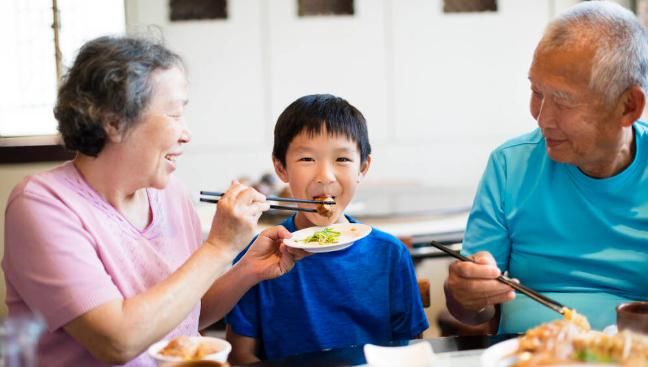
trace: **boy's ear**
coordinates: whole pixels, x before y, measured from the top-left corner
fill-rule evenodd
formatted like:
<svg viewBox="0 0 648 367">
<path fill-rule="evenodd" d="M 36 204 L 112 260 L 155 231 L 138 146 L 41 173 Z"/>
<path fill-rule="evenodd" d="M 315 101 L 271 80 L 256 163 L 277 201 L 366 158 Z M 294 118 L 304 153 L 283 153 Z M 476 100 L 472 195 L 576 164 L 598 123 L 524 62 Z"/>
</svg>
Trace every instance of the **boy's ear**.
<svg viewBox="0 0 648 367">
<path fill-rule="evenodd" d="M 283 164 L 275 157 L 273 157 L 273 164 L 275 171 L 277 175 L 284 183 L 288 183 L 288 175 L 286 170 Z"/>
<path fill-rule="evenodd" d="M 357 182 L 359 183 L 365 176 L 367 173 L 371 164 L 371 155 L 368 155 L 366 160 L 361 165 L 360 169 L 360 173 L 358 176 Z"/>
</svg>

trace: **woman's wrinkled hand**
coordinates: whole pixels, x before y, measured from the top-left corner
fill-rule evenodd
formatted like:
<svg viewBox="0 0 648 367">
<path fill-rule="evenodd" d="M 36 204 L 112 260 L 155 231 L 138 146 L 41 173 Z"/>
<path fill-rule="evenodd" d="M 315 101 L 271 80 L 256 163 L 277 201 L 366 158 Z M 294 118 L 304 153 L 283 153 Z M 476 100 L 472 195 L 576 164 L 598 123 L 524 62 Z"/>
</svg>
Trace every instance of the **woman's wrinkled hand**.
<svg viewBox="0 0 648 367">
<path fill-rule="evenodd" d="M 294 266 L 296 262 L 309 255 L 306 251 L 289 247 L 284 244 L 283 240 L 293 236 L 284 226 L 276 226 L 265 230 L 261 232 L 255 241 L 250 247 L 241 260 L 241 262 L 252 268 L 253 273 L 257 275 L 259 281 L 275 278 L 283 275 L 290 271 Z"/>
<path fill-rule="evenodd" d="M 217 209 L 212 221 L 211 229 L 207 241 L 211 244 L 217 246 L 223 246 L 227 249 L 236 253 L 244 249 L 256 232 L 259 218 L 263 212 L 269 209 L 269 205 L 266 200 L 266 197 L 252 188 L 242 184 L 237 181 L 233 181 L 231 185 L 218 201 Z"/>
<path fill-rule="evenodd" d="M 460 303 L 466 310 L 478 311 L 482 310 L 488 306 L 508 302 L 515 298 L 515 293 L 511 287 L 500 282 L 496 279 L 501 273 L 497 266 L 495 261 L 491 254 L 487 252 L 479 252 L 471 257 L 476 262 L 456 261 L 450 265 L 447 283 L 447 287 L 456 301 Z"/>
</svg>

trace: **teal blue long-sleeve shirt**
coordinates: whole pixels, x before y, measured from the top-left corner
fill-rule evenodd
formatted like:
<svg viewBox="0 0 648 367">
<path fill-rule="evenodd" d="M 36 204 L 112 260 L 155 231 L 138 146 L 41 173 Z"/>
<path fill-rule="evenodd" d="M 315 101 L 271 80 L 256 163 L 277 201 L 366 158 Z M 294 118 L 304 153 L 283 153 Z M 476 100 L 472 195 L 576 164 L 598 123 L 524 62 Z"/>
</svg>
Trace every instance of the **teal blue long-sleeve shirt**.
<svg viewBox="0 0 648 367">
<path fill-rule="evenodd" d="M 505 143 L 492 153 L 478 190 L 468 222 L 464 240 L 464 254 L 469 255 L 481 251 L 489 251 L 495 258 L 499 268 L 528 286 L 587 316 L 594 329 L 601 329 L 615 322 L 615 308 L 617 304 L 632 300 L 648 300 L 648 123 L 636 122 L 634 126 L 636 153 L 633 162 L 624 170 L 611 178 L 597 179 L 586 176 L 576 166 L 555 162 L 548 157 L 542 133 L 537 130 Z M 555 319 L 561 316 L 518 292 L 516 300 L 503 304 L 499 332 L 522 332 L 541 323 Z"/>
</svg>

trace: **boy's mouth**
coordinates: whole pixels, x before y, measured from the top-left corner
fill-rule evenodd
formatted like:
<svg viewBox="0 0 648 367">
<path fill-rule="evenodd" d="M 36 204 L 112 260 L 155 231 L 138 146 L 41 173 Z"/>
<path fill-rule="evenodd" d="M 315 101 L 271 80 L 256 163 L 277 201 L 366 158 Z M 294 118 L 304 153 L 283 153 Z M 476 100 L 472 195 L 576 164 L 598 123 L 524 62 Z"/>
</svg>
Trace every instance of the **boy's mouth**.
<svg viewBox="0 0 648 367">
<path fill-rule="evenodd" d="M 313 200 L 324 201 L 335 201 L 336 197 L 337 196 L 325 194 L 319 194 L 321 195 L 316 195 L 312 197 Z"/>
</svg>

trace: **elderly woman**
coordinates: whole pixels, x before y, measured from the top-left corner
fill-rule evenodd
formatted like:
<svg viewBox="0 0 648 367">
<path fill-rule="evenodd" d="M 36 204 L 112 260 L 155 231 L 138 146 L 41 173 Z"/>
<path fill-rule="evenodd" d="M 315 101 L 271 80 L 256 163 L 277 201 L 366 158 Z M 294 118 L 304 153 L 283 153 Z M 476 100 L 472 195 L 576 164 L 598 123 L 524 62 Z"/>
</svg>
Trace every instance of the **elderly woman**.
<svg viewBox="0 0 648 367">
<path fill-rule="evenodd" d="M 172 175 L 177 160 L 191 136 L 184 119 L 184 110 L 187 103 L 187 82 L 180 57 L 158 44 L 143 39 L 102 37 L 85 44 L 60 88 L 55 113 L 66 147 L 77 152 L 75 159 L 49 171 L 28 177 L 12 191 L 6 210 L 5 254 L 2 264 L 6 277 L 9 315 L 34 310 L 44 315 L 49 329 L 41 341 L 39 353 L 41 364 L 49 366 L 101 366 L 125 363 L 129 366 L 154 366 L 154 361 L 141 353 L 156 340 L 183 335 L 196 335 L 198 330 L 220 319 L 250 287 L 262 280 L 279 276 L 289 271 L 303 253 L 284 247 L 280 240 L 291 235 L 282 227 L 267 230 L 261 234 L 241 262 L 226 272 L 234 256 L 242 250 L 253 236 L 258 218 L 269 207 L 264 196 L 234 181 L 220 201 L 206 242 L 201 240 L 200 224 L 189 198 Z"/>
</svg>

